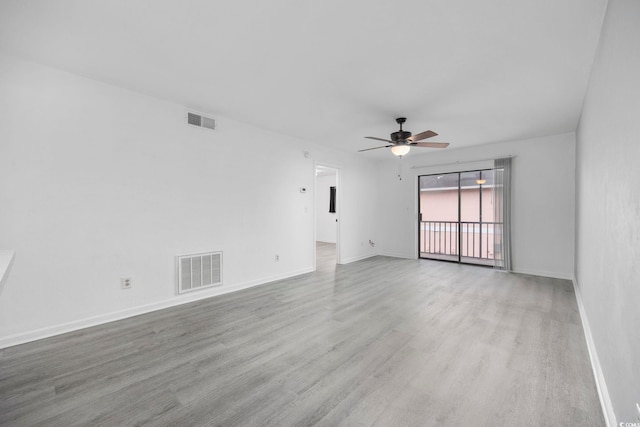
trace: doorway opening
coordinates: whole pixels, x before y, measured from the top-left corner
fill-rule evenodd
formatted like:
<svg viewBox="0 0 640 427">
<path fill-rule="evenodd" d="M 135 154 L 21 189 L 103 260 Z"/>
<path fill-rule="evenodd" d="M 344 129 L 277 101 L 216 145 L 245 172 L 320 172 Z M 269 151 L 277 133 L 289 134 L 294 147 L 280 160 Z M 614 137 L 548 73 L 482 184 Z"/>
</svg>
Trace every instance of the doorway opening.
<svg viewBox="0 0 640 427">
<path fill-rule="evenodd" d="M 339 263 L 339 212 L 342 207 L 339 201 L 340 190 L 339 181 L 339 169 L 327 165 L 315 164 L 315 228 L 314 237 L 315 257 L 314 261 L 316 270 L 335 270 L 336 263 Z"/>
<path fill-rule="evenodd" d="M 492 169 L 419 176 L 419 258 L 452 261 L 462 263 L 489 266 L 494 266 L 500 263 L 502 255 L 502 223 L 495 220 L 501 216 L 496 213 L 496 199 L 499 195 L 496 191 L 496 169 Z"/>
</svg>

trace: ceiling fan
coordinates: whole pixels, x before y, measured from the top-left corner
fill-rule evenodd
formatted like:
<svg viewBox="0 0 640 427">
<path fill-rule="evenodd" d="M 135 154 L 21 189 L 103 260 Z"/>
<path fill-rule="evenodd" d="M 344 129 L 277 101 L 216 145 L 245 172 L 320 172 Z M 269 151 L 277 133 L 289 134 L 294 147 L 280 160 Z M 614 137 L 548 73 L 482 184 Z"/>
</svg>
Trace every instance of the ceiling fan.
<svg viewBox="0 0 640 427">
<path fill-rule="evenodd" d="M 409 152 L 411 147 L 438 148 L 446 148 L 450 143 L 434 142 L 417 142 L 425 139 L 437 136 L 438 134 L 430 130 L 422 132 L 416 135 L 412 136 L 411 132 L 403 130 L 402 125 L 406 122 L 406 118 L 402 117 L 396 118 L 396 122 L 400 125 L 399 131 L 390 134 L 390 140 L 369 136 L 365 138 L 387 142 L 388 145 L 359 150 L 359 152 L 391 147 L 392 153 L 397 156 L 401 156 L 405 155 Z"/>
</svg>

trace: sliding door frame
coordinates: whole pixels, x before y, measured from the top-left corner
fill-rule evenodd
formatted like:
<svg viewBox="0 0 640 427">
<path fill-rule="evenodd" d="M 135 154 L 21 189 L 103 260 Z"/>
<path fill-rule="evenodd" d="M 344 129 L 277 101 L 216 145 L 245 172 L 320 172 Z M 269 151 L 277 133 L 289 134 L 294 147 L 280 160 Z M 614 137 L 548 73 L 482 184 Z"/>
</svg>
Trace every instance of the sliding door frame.
<svg viewBox="0 0 640 427">
<path fill-rule="evenodd" d="M 469 262 L 468 260 L 477 258 L 472 256 L 463 256 L 463 223 L 467 224 L 466 234 L 469 228 L 468 225 L 469 221 L 462 221 L 462 174 L 474 172 L 479 172 L 478 179 L 483 179 L 483 172 L 492 172 L 496 169 L 490 168 L 476 169 L 417 175 L 417 205 L 418 209 L 417 222 L 417 258 L 453 262 L 465 264 L 493 267 L 493 264 L 489 264 L 481 262 Z M 455 257 L 458 259 L 448 259 L 437 257 L 425 257 L 421 250 L 424 245 L 423 219 L 421 185 L 421 177 L 430 176 L 443 176 L 445 175 L 457 175 L 457 211 L 456 234 L 456 250 L 457 254 L 450 254 L 451 257 Z M 483 220 L 482 216 L 483 208 L 483 199 L 482 195 L 484 183 L 478 183 L 478 192 L 479 225 L 478 229 L 479 235 L 479 255 L 478 259 L 484 259 L 482 256 L 482 228 Z M 473 229 L 474 238 L 475 240 L 475 225 Z M 448 233 L 452 232 L 451 226 Z M 453 222 L 451 221 L 441 221 L 444 222 Z M 492 222 L 486 222 L 487 225 Z M 487 245 L 489 243 L 487 238 Z"/>
</svg>

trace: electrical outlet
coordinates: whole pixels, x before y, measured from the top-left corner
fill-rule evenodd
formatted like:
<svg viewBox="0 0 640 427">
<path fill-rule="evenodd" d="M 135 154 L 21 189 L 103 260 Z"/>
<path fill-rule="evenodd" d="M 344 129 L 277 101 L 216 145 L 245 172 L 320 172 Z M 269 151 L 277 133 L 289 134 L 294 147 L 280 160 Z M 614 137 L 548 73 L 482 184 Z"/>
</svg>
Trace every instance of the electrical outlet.
<svg viewBox="0 0 640 427">
<path fill-rule="evenodd" d="M 132 285 L 132 279 L 129 277 L 125 277 L 127 278 L 121 278 L 121 288 L 124 289 L 131 289 Z"/>
<path fill-rule="evenodd" d="M 279 261 L 279 254 L 275 254 L 274 261 L 277 262 Z"/>
</svg>

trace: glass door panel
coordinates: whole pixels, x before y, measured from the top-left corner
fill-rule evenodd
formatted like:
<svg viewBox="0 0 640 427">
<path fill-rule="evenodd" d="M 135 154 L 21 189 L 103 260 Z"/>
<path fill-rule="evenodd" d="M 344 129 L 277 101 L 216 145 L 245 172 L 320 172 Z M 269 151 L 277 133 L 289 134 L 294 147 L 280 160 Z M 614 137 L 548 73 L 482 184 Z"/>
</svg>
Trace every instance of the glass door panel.
<svg viewBox="0 0 640 427">
<path fill-rule="evenodd" d="M 459 211 L 458 207 L 459 173 L 421 176 L 419 184 L 419 209 L 420 225 L 419 250 L 421 258 L 441 259 L 452 261 L 459 261 Z"/>
</svg>

